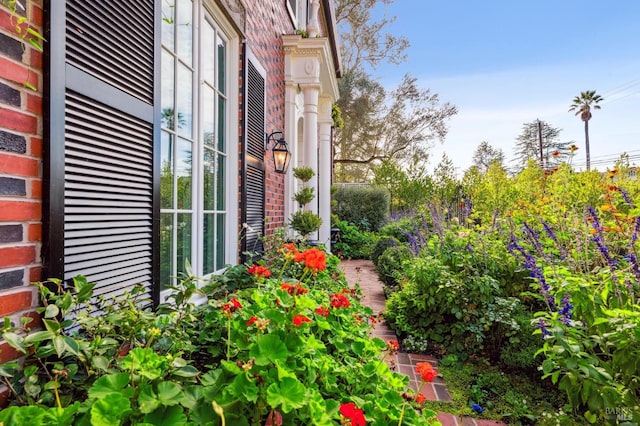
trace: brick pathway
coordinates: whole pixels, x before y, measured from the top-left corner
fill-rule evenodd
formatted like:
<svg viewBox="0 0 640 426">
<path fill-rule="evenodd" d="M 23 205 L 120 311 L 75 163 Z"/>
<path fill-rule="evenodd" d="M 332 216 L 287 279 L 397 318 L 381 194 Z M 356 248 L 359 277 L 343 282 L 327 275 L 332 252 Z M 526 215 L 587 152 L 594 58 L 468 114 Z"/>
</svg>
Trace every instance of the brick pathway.
<svg viewBox="0 0 640 426">
<path fill-rule="evenodd" d="M 383 284 L 379 281 L 375 267 L 370 260 L 343 260 L 340 265 L 348 282 L 352 285 L 359 283 L 363 295 L 362 304 L 371 307 L 376 315 L 385 310 L 385 297 L 383 291 Z M 399 352 L 395 359 L 389 360 L 390 365 L 400 372 L 410 377 L 410 386 L 417 391 L 420 383 L 415 374 L 415 363 L 429 361 L 434 367 L 438 367 L 438 360 L 432 356 Z M 492 420 L 456 416 L 446 413 L 438 413 L 438 420 L 445 426 L 496 426 L 505 425 L 505 423 Z M 441 378 L 437 377 L 434 382 L 425 384 L 420 391 L 429 400 L 450 402 L 452 400 L 445 383 Z M 372 336 L 378 337 L 385 341 L 398 340 L 395 334 L 382 320 L 375 325 Z"/>
</svg>

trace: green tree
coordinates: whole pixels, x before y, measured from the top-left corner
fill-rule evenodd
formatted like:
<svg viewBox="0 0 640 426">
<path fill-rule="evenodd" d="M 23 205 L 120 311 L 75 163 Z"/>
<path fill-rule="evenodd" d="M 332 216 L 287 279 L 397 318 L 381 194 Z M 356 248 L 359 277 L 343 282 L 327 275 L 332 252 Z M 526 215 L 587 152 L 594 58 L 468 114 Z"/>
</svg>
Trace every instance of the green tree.
<svg viewBox="0 0 640 426">
<path fill-rule="evenodd" d="M 568 152 L 568 147 L 571 142 L 563 142 L 559 141 L 559 137 L 561 129 L 554 127 L 545 121 L 535 120 L 535 121 L 524 123 L 522 129 L 522 133 L 517 137 L 515 146 L 514 159 L 515 167 L 518 172 L 524 169 L 530 160 L 534 160 L 540 163 L 540 130 L 542 137 L 542 167 L 550 169 L 561 163 L 563 158 Z"/>
<path fill-rule="evenodd" d="M 337 103 L 342 112 L 345 123 L 344 128 L 335 130 L 334 145 L 335 182 L 363 182 L 371 177 L 373 168 L 385 160 L 391 160 L 408 165 L 415 155 L 425 157 L 434 140 L 443 140 L 447 131 L 446 120 L 457 112 L 454 106 L 447 103 L 441 104 L 438 95 L 419 87 L 416 79 L 407 74 L 395 90 L 386 90 L 369 72 L 383 62 L 400 63 L 406 58 L 406 50 L 409 45 L 407 38 L 391 35 L 387 30 L 396 18 L 377 14 L 373 17 L 372 12 L 391 3 L 395 0 L 337 0 L 336 17 L 342 45 L 343 75 L 339 83 L 341 97 Z"/>
<path fill-rule="evenodd" d="M 493 162 L 496 161 L 500 164 L 503 165 L 505 157 L 502 149 L 492 147 L 487 141 L 482 141 L 478 146 L 474 152 L 472 160 L 474 165 L 478 167 L 478 168 L 481 173 L 485 173 Z"/>
<path fill-rule="evenodd" d="M 443 152 L 440 162 L 436 166 L 433 173 L 433 180 L 435 187 L 435 192 L 438 196 L 439 200 L 446 204 L 453 200 L 458 191 L 458 183 L 456 179 L 456 174 L 455 167 L 451 159 Z"/>
<path fill-rule="evenodd" d="M 572 104 L 569 109 L 569 111 L 575 111 L 575 115 L 580 117 L 584 123 L 585 131 L 586 168 L 588 172 L 590 169 L 590 152 L 589 135 L 588 124 L 592 116 L 591 109 L 598 109 L 602 108 L 597 104 L 604 100 L 600 95 L 596 94 L 596 90 L 588 90 L 581 93 L 573 99 Z"/>
<path fill-rule="evenodd" d="M 431 197 L 433 193 L 433 182 L 426 169 L 425 165 L 418 157 L 414 157 L 408 168 L 405 170 L 395 163 L 388 160 L 383 161 L 380 165 L 373 168 L 373 175 L 372 184 L 386 189 L 390 195 L 392 211 L 403 210 L 415 208 L 425 204 Z"/>
</svg>

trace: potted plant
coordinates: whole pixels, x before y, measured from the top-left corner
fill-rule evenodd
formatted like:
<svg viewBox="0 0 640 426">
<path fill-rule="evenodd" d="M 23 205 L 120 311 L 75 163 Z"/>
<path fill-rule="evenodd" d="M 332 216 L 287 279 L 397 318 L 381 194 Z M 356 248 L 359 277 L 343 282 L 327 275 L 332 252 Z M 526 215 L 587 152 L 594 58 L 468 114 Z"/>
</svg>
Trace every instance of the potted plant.
<svg viewBox="0 0 640 426">
<path fill-rule="evenodd" d="M 306 185 L 316 173 L 309 167 L 299 167 L 293 169 L 294 176 L 302 182 L 302 188 L 294 195 L 294 199 L 298 202 L 300 209 L 293 213 L 290 223 L 290 227 L 300 234 L 303 239 L 308 235 L 319 230 L 322 223 L 322 219 L 306 207 L 315 197 L 314 188 Z"/>
</svg>

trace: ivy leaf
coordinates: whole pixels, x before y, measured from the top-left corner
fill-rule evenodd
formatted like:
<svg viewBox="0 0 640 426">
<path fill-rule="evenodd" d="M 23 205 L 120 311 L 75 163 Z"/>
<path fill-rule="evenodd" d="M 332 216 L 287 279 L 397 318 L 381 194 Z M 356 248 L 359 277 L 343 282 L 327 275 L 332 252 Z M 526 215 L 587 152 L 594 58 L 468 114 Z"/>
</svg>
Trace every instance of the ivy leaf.
<svg viewBox="0 0 640 426">
<path fill-rule="evenodd" d="M 176 376 L 183 377 L 194 377 L 198 375 L 200 373 L 199 370 L 192 366 L 189 365 L 178 368 L 172 373 Z"/>
<path fill-rule="evenodd" d="M 54 337 L 54 334 L 49 331 L 37 331 L 39 332 L 35 332 L 28 335 L 24 338 L 24 343 L 29 344 L 51 339 Z"/>
<path fill-rule="evenodd" d="M 8 333 L 3 333 L 2 337 L 10 346 L 19 351 L 26 354 L 27 351 L 24 345 L 25 339 L 17 334 L 12 332 L 6 332 Z"/>
<path fill-rule="evenodd" d="M 304 386 L 295 378 L 286 377 L 278 384 L 274 383 L 269 386 L 267 390 L 267 402 L 273 407 L 280 406 L 284 413 L 288 413 L 295 409 L 300 408 L 305 405 L 305 395 L 306 391 Z"/>
<path fill-rule="evenodd" d="M 55 318 L 60 312 L 60 310 L 58 306 L 54 304 L 49 304 L 46 308 L 44 313 L 44 317 L 47 318 Z"/>
<path fill-rule="evenodd" d="M 91 426 L 119 426 L 125 418 L 132 412 L 131 408 L 130 401 L 122 395 L 118 393 L 111 393 L 106 395 L 102 398 L 95 401 L 91 407 Z"/>
</svg>

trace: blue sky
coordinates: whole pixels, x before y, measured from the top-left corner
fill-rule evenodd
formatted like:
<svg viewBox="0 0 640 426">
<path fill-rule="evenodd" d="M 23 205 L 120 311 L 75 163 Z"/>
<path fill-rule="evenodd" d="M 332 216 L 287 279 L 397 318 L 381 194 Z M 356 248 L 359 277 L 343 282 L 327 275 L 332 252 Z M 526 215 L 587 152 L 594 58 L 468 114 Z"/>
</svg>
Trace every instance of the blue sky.
<svg viewBox="0 0 640 426">
<path fill-rule="evenodd" d="M 390 32 L 409 38 L 408 60 L 399 65 L 383 65 L 372 73 L 390 90 L 408 73 L 418 78 L 420 85 L 438 93 L 441 99 L 455 104 L 460 111 L 449 123 L 449 133 L 444 144 L 435 146 L 430 159 L 431 168 L 438 163 L 443 151 L 452 159 L 460 176 L 472 163 L 473 151 L 483 139 L 503 150 L 508 160 L 513 154 L 515 141 L 525 123 L 539 119 L 561 129 L 560 141 L 574 141 L 580 148 L 573 163 L 579 165 L 585 163 L 583 122 L 568 111 L 572 99 L 582 91 L 595 90 L 605 98 L 589 123 L 592 166 L 603 170 L 612 163 L 609 159 L 627 151 L 640 166 L 640 2 L 633 0 L 610 2 L 591 0 L 544 0 L 533 2 L 514 0 L 491 0 L 482 2 L 471 0 L 395 0 L 394 4 L 384 7 L 386 14 L 398 17 Z"/>
</svg>

